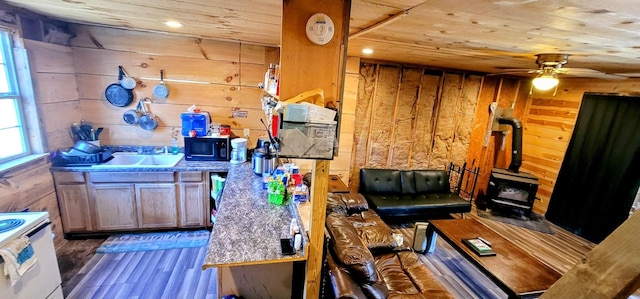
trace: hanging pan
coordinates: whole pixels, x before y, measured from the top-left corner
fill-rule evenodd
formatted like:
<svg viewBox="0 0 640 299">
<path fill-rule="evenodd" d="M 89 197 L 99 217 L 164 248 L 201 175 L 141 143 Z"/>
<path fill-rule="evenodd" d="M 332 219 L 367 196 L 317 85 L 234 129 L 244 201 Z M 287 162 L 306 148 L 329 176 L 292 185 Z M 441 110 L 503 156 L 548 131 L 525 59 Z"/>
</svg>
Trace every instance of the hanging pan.
<svg viewBox="0 0 640 299">
<path fill-rule="evenodd" d="M 119 107 L 125 107 L 129 105 L 133 100 L 133 93 L 131 89 L 127 89 L 123 87 L 120 83 L 122 79 L 123 73 L 122 67 L 119 67 L 118 83 L 114 83 L 109 85 L 105 91 L 105 96 L 108 101 L 113 105 Z"/>
<path fill-rule="evenodd" d="M 139 100 L 138 104 L 135 109 L 127 110 L 123 115 L 123 119 L 126 123 L 134 125 L 138 123 L 141 116 L 141 112 L 140 111 L 142 102 L 140 101 Z"/>
<path fill-rule="evenodd" d="M 125 88 L 131 90 L 135 88 L 137 84 L 135 78 L 129 76 L 120 65 L 119 68 L 121 73 L 122 71 L 123 75 L 122 79 L 120 79 L 120 84 Z"/>
<path fill-rule="evenodd" d="M 138 123 L 141 128 L 145 130 L 153 130 L 157 128 L 158 124 L 158 117 L 154 114 L 152 113 L 148 113 L 145 106 L 144 100 L 148 100 L 148 98 L 145 98 L 140 104 L 143 112 L 139 119 Z"/>
<path fill-rule="evenodd" d="M 153 94 L 155 99 L 166 99 L 166 98 L 169 94 L 169 89 L 167 85 L 165 85 L 163 80 L 164 78 L 164 74 L 163 70 L 160 70 L 160 75 L 161 81 L 160 79 L 160 84 L 156 85 L 153 90 Z"/>
</svg>

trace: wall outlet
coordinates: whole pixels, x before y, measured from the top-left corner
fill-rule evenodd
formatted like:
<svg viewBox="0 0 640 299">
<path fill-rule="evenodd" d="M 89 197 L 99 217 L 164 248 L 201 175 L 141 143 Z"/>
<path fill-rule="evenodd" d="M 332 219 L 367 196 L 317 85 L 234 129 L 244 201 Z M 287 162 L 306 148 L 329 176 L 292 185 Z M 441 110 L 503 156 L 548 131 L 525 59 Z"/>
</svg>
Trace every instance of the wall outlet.
<svg viewBox="0 0 640 299">
<path fill-rule="evenodd" d="M 243 133 L 243 137 L 246 138 L 248 138 L 250 135 L 250 130 L 249 128 L 245 128 Z"/>
</svg>

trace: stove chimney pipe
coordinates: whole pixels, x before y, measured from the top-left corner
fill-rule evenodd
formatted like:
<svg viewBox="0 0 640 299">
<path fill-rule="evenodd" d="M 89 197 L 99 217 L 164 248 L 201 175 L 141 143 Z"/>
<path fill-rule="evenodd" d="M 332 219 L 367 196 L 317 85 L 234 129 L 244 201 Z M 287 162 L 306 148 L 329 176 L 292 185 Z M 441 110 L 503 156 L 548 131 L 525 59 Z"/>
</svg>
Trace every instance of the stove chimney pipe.
<svg viewBox="0 0 640 299">
<path fill-rule="evenodd" d="M 509 166 L 509 170 L 513 172 L 517 173 L 522 163 L 522 126 L 521 122 L 517 118 L 509 116 L 502 116 L 498 118 L 498 124 L 507 124 L 512 126 L 513 135 L 512 138 L 512 157 L 511 162 Z"/>
</svg>

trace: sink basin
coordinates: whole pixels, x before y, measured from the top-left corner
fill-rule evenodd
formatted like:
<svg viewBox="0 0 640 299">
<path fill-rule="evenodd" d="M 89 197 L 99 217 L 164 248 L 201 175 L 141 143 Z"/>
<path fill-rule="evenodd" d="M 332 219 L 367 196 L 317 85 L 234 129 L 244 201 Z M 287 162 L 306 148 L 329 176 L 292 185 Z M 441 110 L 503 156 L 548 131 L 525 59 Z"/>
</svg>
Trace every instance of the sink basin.
<svg viewBox="0 0 640 299">
<path fill-rule="evenodd" d="M 145 156 L 147 157 L 140 162 L 139 161 L 138 165 L 143 166 L 162 166 L 171 167 L 176 165 L 182 158 L 183 154 L 177 155 L 153 155 Z"/>
<path fill-rule="evenodd" d="M 94 168 L 111 168 L 118 167 L 153 168 L 174 167 L 184 156 L 183 152 L 176 155 L 169 154 L 151 155 L 147 155 L 132 153 L 117 152 L 113 154 L 113 158 L 107 162 L 91 166 Z"/>
</svg>

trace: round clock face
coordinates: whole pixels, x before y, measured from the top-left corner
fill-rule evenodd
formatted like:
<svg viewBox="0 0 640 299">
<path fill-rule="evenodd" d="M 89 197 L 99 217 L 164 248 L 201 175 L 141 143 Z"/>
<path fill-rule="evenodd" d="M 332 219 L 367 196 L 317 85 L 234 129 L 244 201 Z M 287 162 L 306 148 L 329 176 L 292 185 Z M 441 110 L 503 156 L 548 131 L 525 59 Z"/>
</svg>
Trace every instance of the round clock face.
<svg viewBox="0 0 640 299">
<path fill-rule="evenodd" d="M 309 40 L 315 44 L 324 45 L 330 42 L 334 34 L 335 27 L 330 17 L 325 14 L 321 13 L 317 13 L 310 17 L 306 25 L 306 34 Z"/>
</svg>

